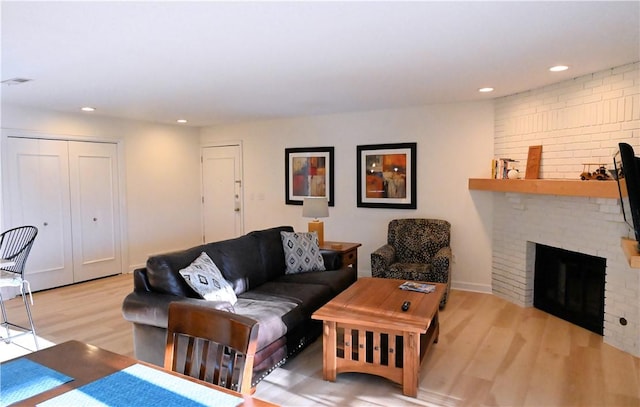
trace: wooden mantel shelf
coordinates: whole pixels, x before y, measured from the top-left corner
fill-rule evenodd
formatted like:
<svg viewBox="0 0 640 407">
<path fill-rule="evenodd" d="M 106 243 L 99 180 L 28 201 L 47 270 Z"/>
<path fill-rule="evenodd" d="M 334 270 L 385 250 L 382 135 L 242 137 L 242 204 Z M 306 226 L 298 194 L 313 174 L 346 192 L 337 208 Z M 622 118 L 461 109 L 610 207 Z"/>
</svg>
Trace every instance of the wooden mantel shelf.
<svg viewBox="0 0 640 407">
<path fill-rule="evenodd" d="M 468 182 L 468 188 L 471 190 L 479 190 L 501 192 L 570 196 L 605 198 L 618 199 L 619 197 L 617 182 L 612 180 L 604 181 L 591 180 L 587 181 L 564 179 L 487 179 L 471 178 Z"/>
<path fill-rule="evenodd" d="M 626 238 L 622 238 L 621 243 L 624 252 L 629 264 L 630 268 L 640 268 L 640 254 L 637 249 L 638 245 L 636 241 Z"/>
</svg>

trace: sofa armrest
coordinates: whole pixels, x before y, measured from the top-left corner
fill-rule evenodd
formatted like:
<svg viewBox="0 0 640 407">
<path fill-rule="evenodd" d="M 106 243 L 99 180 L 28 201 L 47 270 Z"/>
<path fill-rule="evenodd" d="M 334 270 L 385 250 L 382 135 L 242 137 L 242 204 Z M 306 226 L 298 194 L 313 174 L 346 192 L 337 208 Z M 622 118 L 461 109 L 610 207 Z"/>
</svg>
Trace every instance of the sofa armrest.
<svg viewBox="0 0 640 407">
<path fill-rule="evenodd" d="M 168 320 L 168 310 L 170 302 L 184 302 L 198 304 L 198 305 L 231 312 L 235 312 L 233 305 L 225 301 L 211 301 L 150 292 L 140 292 L 134 291 L 124 298 L 122 309 L 122 313 L 125 320 L 135 323 L 154 326 L 166 329 Z"/>
<path fill-rule="evenodd" d="M 432 259 L 432 267 L 434 272 L 440 275 L 446 275 L 449 281 L 449 273 L 452 255 L 451 247 L 444 247 L 438 250 Z"/>
<path fill-rule="evenodd" d="M 322 255 L 326 271 L 327 270 L 339 270 L 342 266 L 342 255 L 338 252 L 330 250 L 321 250 L 321 255 Z"/>
<path fill-rule="evenodd" d="M 371 254 L 371 269 L 373 277 L 385 277 L 390 265 L 394 262 L 396 256 L 395 253 L 395 249 L 390 244 L 386 244 L 375 251 Z"/>
<path fill-rule="evenodd" d="M 146 266 L 142 268 L 138 268 L 133 271 L 133 283 L 134 291 L 150 292 L 152 291 L 147 275 L 147 271 Z"/>
</svg>

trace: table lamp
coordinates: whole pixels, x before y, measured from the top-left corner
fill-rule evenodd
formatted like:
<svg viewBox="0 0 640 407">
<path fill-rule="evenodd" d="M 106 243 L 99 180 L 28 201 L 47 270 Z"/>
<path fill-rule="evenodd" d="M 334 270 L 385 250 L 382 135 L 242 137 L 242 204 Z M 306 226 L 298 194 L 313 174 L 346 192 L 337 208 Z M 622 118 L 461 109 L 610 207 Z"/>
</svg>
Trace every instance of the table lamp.
<svg viewBox="0 0 640 407">
<path fill-rule="evenodd" d="M 324 223 L 317 218 L 327 217 L 329 216 L 328 207 L 328 201 L 326 197 L 305 197 L 303 201 L 303 209 L 302 216 L 305 217 L 314 218 L 314 220 L 308 223 L 308 232 L 317 232 L 319 245 L 324 245 Z"/>
</svg>

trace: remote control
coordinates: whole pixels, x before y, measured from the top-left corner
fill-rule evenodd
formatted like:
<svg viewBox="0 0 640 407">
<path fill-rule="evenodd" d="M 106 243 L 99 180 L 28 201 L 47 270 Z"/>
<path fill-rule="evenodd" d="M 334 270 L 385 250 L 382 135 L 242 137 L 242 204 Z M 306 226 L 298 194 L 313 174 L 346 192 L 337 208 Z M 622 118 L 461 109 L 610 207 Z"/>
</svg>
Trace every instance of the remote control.
<svg viewBox="0 0 640 407">
<path fill-rule="evenodd" d="M 409 302 L 411 301 L 405 301 L 402 305 L 402 311 L 407 311 L 409 308 L 411 303 Z"/>
</svg>

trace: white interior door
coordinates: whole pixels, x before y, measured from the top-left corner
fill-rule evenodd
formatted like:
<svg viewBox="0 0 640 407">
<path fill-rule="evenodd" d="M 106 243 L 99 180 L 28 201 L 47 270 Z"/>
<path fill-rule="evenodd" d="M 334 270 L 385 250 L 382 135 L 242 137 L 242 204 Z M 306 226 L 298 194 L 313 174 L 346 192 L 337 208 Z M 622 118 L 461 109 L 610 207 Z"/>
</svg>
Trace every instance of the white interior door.
<svg viewBox="0 0 640 407">
<path fill-rule="evenodd" d="M 242 182 L 241 165 L 241 149 L 239 145 L 207 147 L 202 149 L 203 213 L 204 242 L 212 242 L 237 237 L 243 234 Z"/>
<path fill-rule="evenodd" d="M 26 277 L 30 283 L 33 291 L 73 283 L 72 237 L 70 217 L 68 152 L 66 141 L 16 138 L 10 137 L 7 141 L 7 164 L 5 168 L 5 179 L 8 185 L 4 190 L 7 215 L 4 227 L 8 229 L 23 225 L 32 225 L 38 227 L 38 233 L 26 264 Z"/>
<path fill-rule="evenodd" d="M 117 158 L 117 149 L 116 144 L 109 143 L 69 141 L 70 190 L 73 240 L 74 268 L 74 282 L 78 282 L 121 273 L 121 260 L 118 195 Z"/>
</svg>

